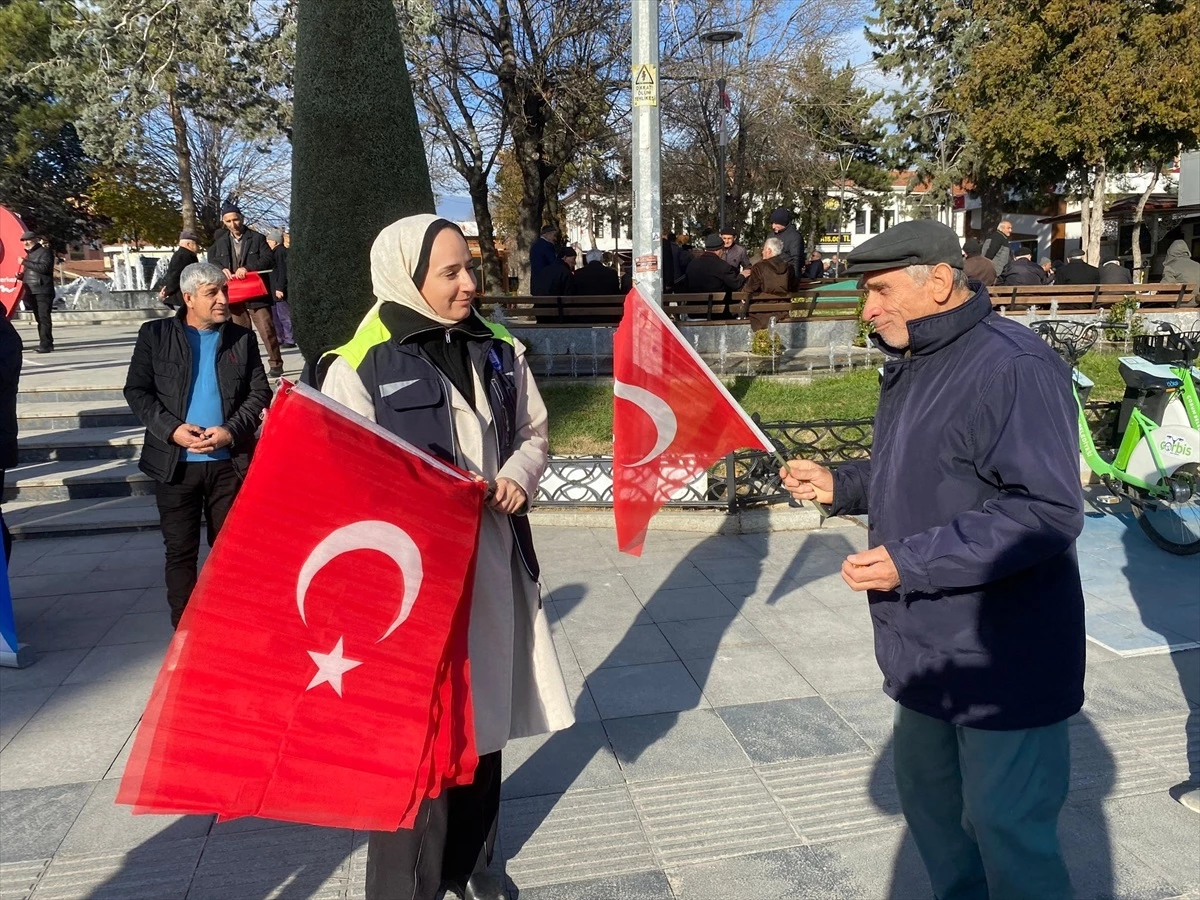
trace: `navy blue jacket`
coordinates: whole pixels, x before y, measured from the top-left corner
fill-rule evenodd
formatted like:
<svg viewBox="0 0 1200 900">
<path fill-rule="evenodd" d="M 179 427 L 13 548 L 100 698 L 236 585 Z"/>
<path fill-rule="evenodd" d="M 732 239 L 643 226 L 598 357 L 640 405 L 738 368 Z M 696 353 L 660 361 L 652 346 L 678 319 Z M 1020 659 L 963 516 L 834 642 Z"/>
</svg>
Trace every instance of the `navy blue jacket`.
<svg viewBox="0 0 1200 900">
<path fill-rule="evenodd" d="M 973 282 L 974 295 L 962 306 L 909 323 L 910 347 L 901 354 L 876 341 L 891 358 L 885 365 L 870 462 L 844 465 L 835 470 L 834 513 L 869 513 L 869 545 L 885 545 L 901 576 L 899 590 L 868 592 L 877 660 L 884 675 L 884 692 L 911 710 L 960 725 L 1001 731 L 1037 727 L 1062 721 L 1082 706 L 1085 653 L 1084 607 L 1074 543 L 1083 525 L 1076 410 L 1066 365 L 1030 330 L 993 312 L 986 288 Z"/>
<path fill-rule="evenodd" d="M 538 275 L 543 268 L 558 263 L 558 256 L 556 246 L 543 237 L 539 237 L 532 245 L 530 253 L 530 270 L 531 278 Z"/>
</svg>

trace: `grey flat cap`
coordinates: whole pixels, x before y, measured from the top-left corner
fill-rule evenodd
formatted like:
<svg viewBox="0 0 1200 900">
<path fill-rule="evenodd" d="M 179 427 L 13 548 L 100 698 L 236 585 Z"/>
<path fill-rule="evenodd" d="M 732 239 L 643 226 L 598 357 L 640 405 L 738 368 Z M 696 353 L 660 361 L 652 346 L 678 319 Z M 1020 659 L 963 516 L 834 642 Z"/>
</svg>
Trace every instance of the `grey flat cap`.
<svg viewBox="0 0 1200 900">
<path fill-rule="evenodd" d="M 963 254 L 958 237 L 952 229 L 943 224 L 929 220 L 915 220 L 898 224 L 854 249 L 847 257 L 847 275 L 857 275 L 914 265 L 936 265 L 942 263 L 958 269 L 963 268 Z"/>
</svg>

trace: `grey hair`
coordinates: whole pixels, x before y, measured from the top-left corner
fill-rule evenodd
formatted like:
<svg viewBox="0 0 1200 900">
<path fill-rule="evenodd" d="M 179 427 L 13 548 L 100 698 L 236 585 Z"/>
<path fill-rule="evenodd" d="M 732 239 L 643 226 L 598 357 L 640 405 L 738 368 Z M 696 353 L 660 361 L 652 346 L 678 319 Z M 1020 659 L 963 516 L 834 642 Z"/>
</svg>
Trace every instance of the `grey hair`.
<svg viewBox="0 0 1200 900">
<path fill-rule="evenodd" d="M 776 237 L 770 237 L 765 240 L 763 245 L 764 249 L 769 249 L 775 257 L 783 254 L 783 245 L 782 240 Z"/>
<path fill-rule="evenodd" d="M 929 265 L 911 265 L 906 267 L 906 271 L 913 282 L 918 287 L 923 286 L 927 281 L 934 267 Z M 968 290 L 968 279 L 964 269 L 952 267 L 953 277 L 952 290 L 956 292 Z"/>
<path fill-rule="evenodd" d="M 602 262 L 604 254 L 601 250 L 594 248 L 584 253 L 585 262 L 589 263 L 594 262 Z"/>
<path fill-rule="evenodd" d="M 227 280 L 223 270 L 217 266 L 207 262 L 198 262 L 189 265 L 183 269 L 180 278 L 180 291 L 184 294 L 194 294 L 200 285 L 210 285 L 224 286 Z"/>
</svg>

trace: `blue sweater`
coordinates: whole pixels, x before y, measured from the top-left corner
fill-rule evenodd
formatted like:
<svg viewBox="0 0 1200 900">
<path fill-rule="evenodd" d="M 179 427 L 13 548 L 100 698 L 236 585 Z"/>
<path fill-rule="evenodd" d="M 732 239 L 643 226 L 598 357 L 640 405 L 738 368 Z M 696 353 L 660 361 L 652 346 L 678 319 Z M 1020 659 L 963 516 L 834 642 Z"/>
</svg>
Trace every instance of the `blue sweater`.
<svg viewBox="0 0 1200 900">
<path fill-rule="evenodd" d="M 216 373 L 216 360 L 221 332 L 216 328 L 203 331 L 185 325 L 184 329 L 191 352 L 191 386 L 185 422 L 205 428 L 220 426 L 225 422 Z M 231 459 L 230 448 L 225 447 L 208 454 L 199 454 L 187 451 L 184 457 L 186 462 L 204 462 Z"/>
<path fill-rule="evenodd" d="M 957 724 L 1000 731 L 1051 725 L 1077 712 L 1082 705 L 1085 652 L 1084 605 L 1074 543 L 1083 526 L 1076 411 L 1065 363 L 1029 329 L 992 312 L 986 288 L 975 283 L 976 293 L 963 306 L 909 323 L 910 349 L 902 355 L 876 341 L 892 358 L 885 366 L 870 463 L 848 463 L 835 471 L 834 513 L 869 512 L 869 544 L 886 546 L 901 576 L 899 590 L 868 592 L 877 660 L 884 675 L 884 691 L 908 709 Z"/>
</svg>

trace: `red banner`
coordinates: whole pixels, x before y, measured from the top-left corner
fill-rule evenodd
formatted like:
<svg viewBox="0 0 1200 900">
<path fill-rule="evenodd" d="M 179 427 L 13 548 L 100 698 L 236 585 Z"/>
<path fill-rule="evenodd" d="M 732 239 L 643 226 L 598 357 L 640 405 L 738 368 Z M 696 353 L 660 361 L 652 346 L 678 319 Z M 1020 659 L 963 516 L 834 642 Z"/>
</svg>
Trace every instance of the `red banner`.
<svg viewBox="0 0 1200 900">
<path fill-rule="evenodd" d="M 142 812 L 215 813 L 227 818 L 250 815 L 326 826 L 378 830 L 411 826 L 420 801 L 447 786 L 471 781 L 476 763 L 466 641 L 477 538 L 485 484 L 405 443 L 304 386 L 286 386 L 273 403 L 248 476 L 214 546 L 164 661 L 134 745 L 117 800 Z M 277 524 L 277 537 L 263 530 L 264 521 Z"/>
<path fill-rule="evenodd" d="M 20 218 L 4 207 L 0 207 L 0 301 L 3 305 L 5 315 L 10 317 L 23 292 L 23 285 L 19 275 L 21 270 L 20 261 L 26 254 L 20 236 L 26 229 Z"/>
<path fill-rule="evenodd" d="M 619 549 L 640 556 L 649 521 L 668 499 L 697 478 L 720 457 L 741 448 L 754 447 L 772 451 L 772 445 L 656 304 L 648 302 L 635 287 L 626 297 L 624 315 L 614 338 L 614 510 Z"/>
</svg>

